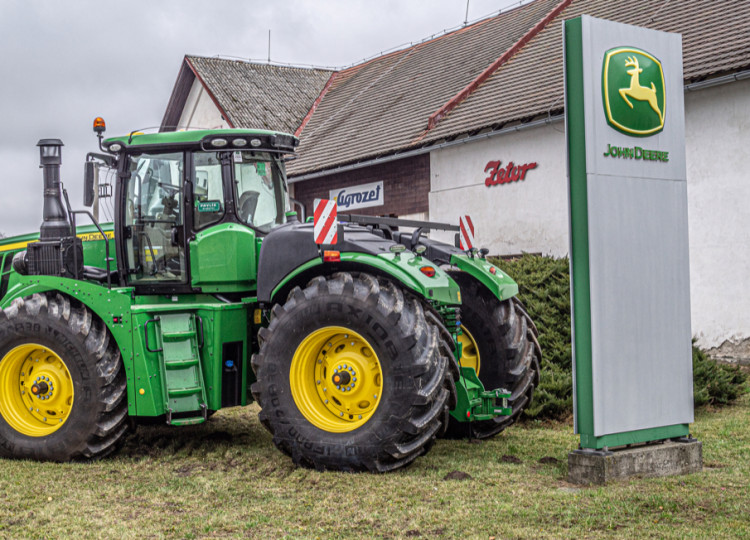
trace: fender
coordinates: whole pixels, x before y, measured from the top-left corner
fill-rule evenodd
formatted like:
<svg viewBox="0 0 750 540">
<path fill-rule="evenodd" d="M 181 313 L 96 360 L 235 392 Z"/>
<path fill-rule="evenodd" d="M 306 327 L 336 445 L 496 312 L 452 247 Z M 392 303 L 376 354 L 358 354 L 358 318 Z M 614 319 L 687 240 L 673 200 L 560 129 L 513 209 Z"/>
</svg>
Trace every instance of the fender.
<svg viewBox="0 0 750 540">
<path fill-rule="evenodd" d="M 518 284 L 500 269 L 483 258 L 476 257 L 470 257 L 464 254 L 452 254 L 450 258 L 450 263 L 473 277 L 479 281 L 486 287 L 500 300 L 506 300 L 518 294 Z"/>
<path fill-rule="evenodd" d="M 260 250 L 258 269 L 258 302 L 269 303 L 273 300 L 278 301 L 278 294 L 296 278 L 305 278 L 340 271 L 370 271 L 378 274 L 391 276 L 426 299 L 448 304 L 460 304 L 459 288 L 451 278 L 435 264 L 428 259 L 407 251 L 399 255 L 390 252 L 390 248 L 397 243 L 360 226 L 340 226 L 338 244 L 322 247 L 326 250 L 335 250 L 340 253 L 341 263 L 323 262 L 318 247 L 313 240 L 313 223 L 304 224 L 294 221 L 276 228 L 263 238 Z M 431 266 L 436 269 L 434 277 L 428 277 L 419 270 L 423 266 Z"/>
<path fill-rule="evenodd" d="M 458 286 L 452 278 L 443 270 L 428 260 L 409 252 L 404 252 L 400 256 L 390 253 L 375 255 L 365 253 L 349 252 L 340 254 L 341 263 L 324 263 L 319 256 L 301 265 L 284 277 L 273 290 L 269 298 L 274 301 L 284 301 L 276 298 L 280 292 L 298 277 L 307 273 L 323 274 L 332 271 L 345 271 L 358 270 L 379 275 L 388 275 L 423 297 L 444 304 L 460 304 L 460 291 Z M 428 277 L 419 270 L 425 265 L 434 268 L 436 274 L 432 277 Z"/>
</svg>

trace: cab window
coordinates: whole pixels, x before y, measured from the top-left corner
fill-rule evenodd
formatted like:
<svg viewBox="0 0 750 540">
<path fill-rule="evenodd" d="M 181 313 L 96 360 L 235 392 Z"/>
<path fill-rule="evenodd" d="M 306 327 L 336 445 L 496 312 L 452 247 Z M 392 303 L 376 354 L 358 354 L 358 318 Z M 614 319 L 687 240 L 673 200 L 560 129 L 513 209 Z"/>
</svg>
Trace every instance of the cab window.
<svg viewBox="0 0 750 540">
<path fill-rule="evenodd" d="M 278 157 L 264 152 L 243 151 L 233 153 L 235 194 L 237 205 L 237 216 L 242 222 L 255 228 L 262 232 L 268 232 L 275 226 L 285 222 L 285 214 L 290 208 L 289 198 L 287 192 L 283 166 Z"/>
<path fill-rule="evenodd" d="M 222 178 L 222 168 L 219 153 L 197 152 L 193 155 L 193 191 L 194 195 L 193 210 L 193 220 L 194 228 L 198 230 L 221 220 L 225 214 L 224 193 Z"/>
<path fill-rule="evenodd" d="M 130 158 L 129 167 L 130 174 L 124 183 L 128 198 L 125 202 L 126 252 L 128 279 L 131 283 L 186 282 L 186 265 L 183 241 L 183 211 L 184 158 L 182 153 L 164 154 L 142 154 Z"/>
</svg>

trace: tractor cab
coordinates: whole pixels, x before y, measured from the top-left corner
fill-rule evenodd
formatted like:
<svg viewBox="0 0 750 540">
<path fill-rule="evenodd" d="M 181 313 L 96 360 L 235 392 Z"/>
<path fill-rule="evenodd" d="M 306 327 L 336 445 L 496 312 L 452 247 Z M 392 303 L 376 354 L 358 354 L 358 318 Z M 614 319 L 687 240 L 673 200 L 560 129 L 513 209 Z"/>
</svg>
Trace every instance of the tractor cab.
<svg viewBox="0 0 750 540">
<path fill-rule="evenodd" d="M 115 231 L 120 285 L 135 286 L 143 293 L 168 293 L 195 292 L 196 288 L 209 284 L 210 292 L 225 292 L 243 285 L 228 282 L 230 276 L 250 287 L 254 280 L 251 275 L 241 276 L 258 266 L 245 259 L 256 257 L 256 238 L 261 238 L 277 226 L 286 222 L 290 204 L 287 188 L 284 157 L 293 152 L 298 140 L 290 135 L 260 130 L 203 130 L 197 131 L 150 134 L 136 134 L 104 140 L 100 147 L 116 159 L 106 165 L 116 166 L 118 179 L 115 190 Z M 229 246 L 239 248 L 244 255 L 238 258 L 226 250 Z M 89 160 L 99 159 L 99 154 L 89 154 Z M 226 265 L 234 266 L 227 275 Z"/>
</svg>

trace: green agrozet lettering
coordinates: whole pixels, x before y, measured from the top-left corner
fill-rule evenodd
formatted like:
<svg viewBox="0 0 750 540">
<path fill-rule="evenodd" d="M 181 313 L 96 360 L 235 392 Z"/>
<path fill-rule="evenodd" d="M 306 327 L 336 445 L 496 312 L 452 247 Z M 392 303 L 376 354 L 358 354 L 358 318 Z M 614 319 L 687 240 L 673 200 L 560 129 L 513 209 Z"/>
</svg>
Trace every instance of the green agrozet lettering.
<svg viewBox="0 0 750 540">
<path fill-rule="evenodd" d="M 645 149 L 641 147 L 621 147 L 608 144 L 606 150 L 603 155 L 606 157 L 621 158 L 626 158 L 638 160 L 660 161 L 665 163 L 669 161 L 668 152 L 657 150 Z"/>
</svg>

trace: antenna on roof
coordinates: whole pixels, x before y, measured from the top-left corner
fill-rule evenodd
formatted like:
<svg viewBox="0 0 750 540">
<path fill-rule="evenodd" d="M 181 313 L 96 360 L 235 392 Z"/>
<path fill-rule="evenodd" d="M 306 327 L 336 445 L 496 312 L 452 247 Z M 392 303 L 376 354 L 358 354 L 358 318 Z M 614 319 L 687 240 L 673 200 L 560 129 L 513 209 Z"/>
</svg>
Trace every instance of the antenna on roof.
<svg viewBox="0 0 750 540">
<path fill-rule="evenodd" d="M 465 16 L 464 25 L 465 27 L 468 23 L 468 18 L 469 6 L 470 0 L 467 0 L 466 5 L 466 11 Z"/>
<path fill-rule="evenodd" d="M 271 31 L 269 28 L 268 33 L 268 61 L 269 65 L 271 61 L 271 51 L 270 53 L 271 47 Z"/>
</svg>

